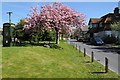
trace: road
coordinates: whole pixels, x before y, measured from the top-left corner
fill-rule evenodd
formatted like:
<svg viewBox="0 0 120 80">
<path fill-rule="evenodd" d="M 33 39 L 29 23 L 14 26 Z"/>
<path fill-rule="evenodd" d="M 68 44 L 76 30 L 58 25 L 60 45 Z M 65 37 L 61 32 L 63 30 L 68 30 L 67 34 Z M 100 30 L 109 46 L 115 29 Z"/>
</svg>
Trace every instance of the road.
<svg viewBox="0 0 120 80">
<path fill-rule="evenodd" d="M 108 68 L 114 72 L 116 72 L 119 76 L 120 74 L 120 62 L 118 62 L 120 59 L 120 53 L 116 53 L 119 52 L 120 52 L 119 50 L 120 50 L 120 49 L 115 49 L 111 48 L 107 46 L 95 46 L 87 44 L 82 42 L 78 42 L 74 39 L 72 39 L 68 41 L 68 43 L 75 46 L 75 48 L 77 44 L 77 48 L 78 50 L 80 45 L 80 49 L 83 53 L 84 51 L 84 47 L 86 49 L 86 53 L 88 56 L 92 56 L 91 55 L 92 50 L 94 52 L 94 56 L 95 60 L 96 60 L 100 63 L 105 66 L 105 57 L 109 58 L 108 59 Z"/>
</svg>

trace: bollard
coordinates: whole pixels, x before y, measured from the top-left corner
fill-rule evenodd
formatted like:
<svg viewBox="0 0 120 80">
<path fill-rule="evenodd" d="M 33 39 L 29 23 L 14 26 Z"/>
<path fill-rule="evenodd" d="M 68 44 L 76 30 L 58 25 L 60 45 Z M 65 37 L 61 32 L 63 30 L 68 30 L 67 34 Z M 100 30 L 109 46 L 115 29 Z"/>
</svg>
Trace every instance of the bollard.
<svg viewBox="0 0 120 80">
<path fill-rule="evenodd" d="M 86 49 L 84 47 L 84 58 L 86 55 Z"/>
<path fill-rule="evenodd" d="M 79 47 L 79 54 L 80 52 L 80 45 Z"/>
<path fill-rule="evenodd" d="M 91 55 L 91 62 L 95 61 L 94 60 L 94 52 L 92 50 Z"/>
<path fill-rule="evenodd" d="M 109 58 L 105 57 L 105 73 L 109 72 L 108 71 L 108 59 Z"/>
</svg>

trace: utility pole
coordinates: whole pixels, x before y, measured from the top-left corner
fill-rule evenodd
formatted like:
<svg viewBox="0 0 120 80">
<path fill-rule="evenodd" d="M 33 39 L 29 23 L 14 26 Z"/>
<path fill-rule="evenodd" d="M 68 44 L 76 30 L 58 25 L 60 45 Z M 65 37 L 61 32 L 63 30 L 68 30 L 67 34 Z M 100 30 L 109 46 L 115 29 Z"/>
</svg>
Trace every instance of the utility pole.
<svg viewBox="0 0 120 80">
<path fill-rule="evenodd" d="M 12 42 L 12 33 L 11 29 L 12 31 L 11 22 L 11 14 L 14 12 L 8 11 L 7 14 L 9 15 L 9 19 L 10 29 L 9 28 L 10 36 L 10 45 L 12 45 L 11 40 Z"/>
<path fill-rule="evenodd" d="M 11 11 L 7 12 L 7 13 L 9 16 L 9 23 L 11 23 L 11 14 L 14 12 L 9 12 Z"/>
</svg>

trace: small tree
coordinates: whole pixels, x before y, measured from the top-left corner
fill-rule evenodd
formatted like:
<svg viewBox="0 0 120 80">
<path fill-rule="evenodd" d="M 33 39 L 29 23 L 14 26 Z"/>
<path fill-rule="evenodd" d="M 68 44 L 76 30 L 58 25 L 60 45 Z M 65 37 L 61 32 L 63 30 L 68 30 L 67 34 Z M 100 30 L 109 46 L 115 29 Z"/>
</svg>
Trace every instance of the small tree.
<svg viewBox="0 0 120 80">
<path fill-rule="evenodd" d="M 120 21 L 116 22 L 115 22 L 111 25 L 111 29 L 117 31 L 118 31 L 118 37 L 117 37 L 119 40 L 120 32 Z"/>
<path fill-rule="evenodd" d="M 23 28 L 26 23 L 21 19 L 16 26 L 16 31 L 15 29 L 16 34 L 16 38 L 18 38 L 21 44 L 21 40 L 22 41 L 24 37 L 24 33 Z"/>
<path fill-rule="evenodd" d="M 120 21 L 116 22 L 115 22 L 111 25 L 112 27 L 111 26 L 112 30 L 120 31 Z"/>
</svg>

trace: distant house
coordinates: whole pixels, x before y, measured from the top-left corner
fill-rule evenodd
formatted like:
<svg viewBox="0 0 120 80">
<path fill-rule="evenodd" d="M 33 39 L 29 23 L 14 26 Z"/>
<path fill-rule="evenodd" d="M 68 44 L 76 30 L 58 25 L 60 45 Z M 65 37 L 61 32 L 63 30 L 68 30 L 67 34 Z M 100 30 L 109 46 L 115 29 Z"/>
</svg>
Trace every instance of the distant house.
<svg viewBox="0 0 120 80">
<path fill-rule="evenodd" d="M 117 6 L 114 10 L 114 13 L 109 13 L 105 15 L 100 18 L 90 18 L 88 25 L 90 26 L 89 29 L 88 33 L 90 33 L 90 38 L 95 37 L 93 36 L 98 36 L 104 39 L 105 39 L 106 36 L 110 36 L 109 37 L 113 36 L 113 34 L 114 33 L 116 33 L 111 31 L 112 29 L 111 28 L 111 24 L 112 24 L 117 21 L 120 21 L 120 16 L 119 9 Z M 117 37 L 117 35 L 116 35 L 113 37 Z"/>
<path fill-rule="evenodd" d="M 111 30 L 111 24 L 117 21 L 120 21 L 120 17 L 119 8 L 117 8 L 119 7 L 115 8 L 114 13 L 110 13 L 104 16 L 102 16 L 100 22 L 99 20 L 99 25 L 100 27 L 104 27 L 103 30 Z"/>
<path fill-rule="evenodd" d="M 89 28 L 90 37 L 93 37 L 94 33 L 96 33 L 101 31 L 99 28 L 99 24 L 100 18 L 90 18 L 89 23 L 88 22 L 89 27 L 88 30 Z"/>
</svg>

